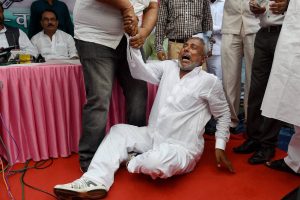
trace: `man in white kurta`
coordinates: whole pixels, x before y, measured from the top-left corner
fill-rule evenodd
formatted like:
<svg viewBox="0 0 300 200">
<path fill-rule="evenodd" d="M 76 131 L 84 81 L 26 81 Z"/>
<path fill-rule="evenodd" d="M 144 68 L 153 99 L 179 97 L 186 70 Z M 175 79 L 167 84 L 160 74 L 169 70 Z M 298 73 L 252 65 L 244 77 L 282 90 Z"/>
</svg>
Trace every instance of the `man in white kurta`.
<svg viewBox="0 0 300 200">
<path fill-rule="evenodd" d="M 31 41 L 38 51 L 38 53 L 42 55 L 46 60 L 61 59 L 65 59 L 78 58 L 77 51 L 75 46 L 75 42 L 72 36 L 58 29 L 57 30 L 58 25 L 58 21 L 55 12 L 50 10 L 47 10 L 42 13 L 41 23 L 43 30 L 32 37 Z"/>
<path fill-rule="evenodd" d="M 69 184 L 55 186 L 54 190 L 57 197 L 77 197 L 95 199 L 105 196 L 107 190 L 109 190 L 114 180 L 114 174 L 119 167 L 120 163 L 128 160 L 128 152 L 136 152 L 141 154 L 134 157 L 127 162 L 128 171 L 132 173 L 142 173 L 150 175 L 153 179 L 158 178 L 167 178 L 179 174 L 191 172 L 202 155 L 204 144 L 203 134 L 205 125 L 209 120 L 212 114 L 217 120 L 216 142 L 215 146 L 217 163 L 223 162 L 232 172 L 233 169 L 224 152 L 226 144 L 229 138 L 229 133 L 230 113 L 220 80 L 217 77 L 202 70 L 200 66 L 204 58 L 204 42 L 198 38 L 192 38 L 185 43 L 179 55 L 179 64 L 176 60 L 159 61 L 145 64 L 138 49 L 129 48 L 127 55 L 131 73 L 134 78 L 141 79 L 159 85 L 156 97 L 151 112 L 148 126 L 144 127 L 138 127 L 130 125 L 120 124 L 112 127 L 109 133 L 99 147 L 86 173 L 79 179 Z"/>
<path fill-rule="evenodd" d="M 288 147 L 288 155 L 283 159 L 277 160 L 267 163 L 268 166 L 275 169 L 292 172 L 300 173 L 300 103 L 300 47 L 299 49 L 300 43 L 300 26 L 299 24 L 300 12 L 296 9 L 300 7 L 300 2 L 295 0 L 290 0 L 290 4 L 288 8 L 278 41 L 276 49 L 272 68 L 261 109 L 264 116 L 281 120 L 295 125 L 295 133 L 292 137 Z"/>
</svg>

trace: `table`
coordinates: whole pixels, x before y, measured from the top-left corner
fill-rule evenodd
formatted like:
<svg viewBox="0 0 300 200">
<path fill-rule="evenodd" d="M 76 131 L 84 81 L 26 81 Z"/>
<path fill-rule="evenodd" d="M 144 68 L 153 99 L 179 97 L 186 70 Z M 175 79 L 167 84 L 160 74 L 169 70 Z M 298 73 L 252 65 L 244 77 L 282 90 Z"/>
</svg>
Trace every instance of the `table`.
<svg viewBox="0 0 300 200">
<path fill-rule="evenodd" d="M 4 66 L 0 67 L 0 110 L 2 123 L 0 123 L 0 135 L 6 147 L 5 149 L 0 140 L 0 156 L 2 156 L 12 165 L 16 163 L 23 163 L 29 159 L 36 161 L 52 158 L 63 157 L 67 157 L 73 152 L 78 152 L 78 144 L 81 133 L 81 114 L 82 108 L 86 100 L 85 95 L 84 81 L 80 61 L 54 61 L 41 64 L 32 64 Z M 107 126 L 107 132 L 112 125 L 125 122 L 124 96 L 122 95 L 122 91 L 116 80 L 113 89 L 112 98 L 108 115 Z M 148 84 L 149 90 L 147 116 L 148 116 L 158 87 Z"/>
<path fill-rule="evenodd" d="M 0 97 L 0 109 L 2 122 L 0 128 L 0 135 L 7 148 L 0 144 L 0 155 L 4 156 L 11 165 L 20 162 L 24 162 L 29 159 L 36 161 L 52 157 L 67 156 L 74 152 L 78 152 L 78 141 L 80 136 L 81 124 L 81 112 L 85 99 L 84 82 L 80 62 L 75 63 L 61 62 L 61 64 L 55 63 L 4 66 L 0 67 L 0 79 L 2 87 Z M 7 154 L 8 150 L 9 156 Z"/>
</svg>

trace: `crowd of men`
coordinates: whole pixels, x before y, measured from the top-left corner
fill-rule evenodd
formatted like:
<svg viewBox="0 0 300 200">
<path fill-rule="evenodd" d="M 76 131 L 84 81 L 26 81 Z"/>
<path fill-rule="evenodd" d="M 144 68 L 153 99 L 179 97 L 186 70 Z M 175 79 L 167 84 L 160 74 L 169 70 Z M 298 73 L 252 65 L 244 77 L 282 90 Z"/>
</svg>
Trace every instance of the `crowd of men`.
<svg viewBox="0 0 300 200">
<path fill-rule="evenodd" d="M 55 186 L 54 191 L 59 198 L 99 199 L 105 197 L 114 180 L 114 174 L 121 164 L 125 162 L 129 172 L 149 174 L 153 179 L 187 173 L 193 170 L 203 151 L 205 126 L 212 120 L 216 120 L 216 136 L 215 153 L 218 167 L 225 166 L 231 173 L 236 171 L 224 152 L 231 133 L 235 133 L 239 120 L 238 116 L 240 112 L 242 60 L 245 64 L 245 85 L 244 102 L 246 133 L 246 139 L 241 145 L 234 148 L 234 152 L 240 154 L 252 154 L 248 160 L 249 164 L 264 164 L 271 168 L 299 175 L 300 171 L 300 122 L 298 101 L 300 97 L 299 81 L 300 49 L 293 46 L 300 43 L 299 37 L 300 29 L 295 16 L 300 16 L 295 8 L 300 5 L 296 0 L 257 1 L 253 0 L 206 0 L 192 1 L 156 0 L 94 0 L 76 1 L 73 13 L 74 27 L 67 7 L 63 2 L 56 0 L 36 0 L 31 7 L 31 18 L 29 30 L 30 41 L 24 32 L 18 29 L 4 25 L 4 12 L 2 4 L 0 10 L 0 45 L 1 49 L 13 46 L 36 57 L 40 55 L 46 59 L 80 59 L 84 75 L 87 101 L 82 112 L 82 134 L 79 144 L 79 157 L 81 169 L 84 174 L 78 179 L 71 183 Z M 126 114 L 127 124 L 114 125 L 108 134 L 104 133 L 114 77 L 118 78 L 123 90 L 126 102 Z M 296 128 L 288 149 L 288 156 L 283 159 L 272 161 L 276 150 L 278 134 L 283 122 L 292 123 Z M 147 88 L 146 81 L 158 85 L 158 91 L 150 115 L 148 124 L 146 124 L 146 114 Z M 155 27 L 154 47 L 158 61 L 146 62 L 143 45 Z M 162 44 L 168 38 L 167 53 Z"/>
</svg>

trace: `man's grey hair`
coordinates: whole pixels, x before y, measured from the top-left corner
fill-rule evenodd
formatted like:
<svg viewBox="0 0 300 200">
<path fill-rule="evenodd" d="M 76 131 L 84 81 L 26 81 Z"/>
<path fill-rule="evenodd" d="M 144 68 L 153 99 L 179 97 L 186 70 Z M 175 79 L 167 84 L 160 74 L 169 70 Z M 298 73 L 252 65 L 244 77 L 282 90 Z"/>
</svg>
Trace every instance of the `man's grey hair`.
<svg viewBox="0 0 300 200">
<path fill-rule="evenodd" d="M 202 42 L 202 45 L 205 45 L 205 43 L 203 39 L 199 37 L 195 36 L 190 37 L 188 40 L 191 39 L 196 39 L 200 41 L 201 44 Z"/>
</svg>

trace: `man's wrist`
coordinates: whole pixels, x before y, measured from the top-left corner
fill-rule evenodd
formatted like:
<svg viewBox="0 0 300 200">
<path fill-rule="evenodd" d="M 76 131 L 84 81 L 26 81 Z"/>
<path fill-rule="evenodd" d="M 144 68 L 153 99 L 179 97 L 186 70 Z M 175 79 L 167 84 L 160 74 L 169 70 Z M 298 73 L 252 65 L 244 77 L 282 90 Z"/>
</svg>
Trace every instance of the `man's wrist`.
<svg viewBox="0 0 300 200">
<path fill-rule="evenodd" d="M 123 16 L 131 10 L 134 12 L 134 10 L 133 5 L 128 6 L 130 7 L 122 8 L 120 9 L 121 11 L 122 16 L 125 17 Z"/>
</svg>

